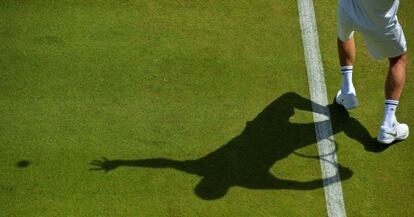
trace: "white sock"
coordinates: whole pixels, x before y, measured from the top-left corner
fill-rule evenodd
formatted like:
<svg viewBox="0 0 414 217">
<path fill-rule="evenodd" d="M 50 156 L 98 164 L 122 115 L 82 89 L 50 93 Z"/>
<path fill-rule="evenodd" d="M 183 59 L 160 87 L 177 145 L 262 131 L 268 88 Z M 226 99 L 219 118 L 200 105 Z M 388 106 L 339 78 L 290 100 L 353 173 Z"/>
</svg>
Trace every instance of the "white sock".
<svg viewBox="0 0 414 217">
<path fill-rule="evenodd" d="M 385 100 L 384 113 L 384 119 L 382 125 L 386 127 L 387 128 L 392 128 L 394 123 L 396 120 L 395 114 L 396 112 L 397 106 L 399 101 L 393 100 Z"/>
<path fill-rule="evenodd" d="M 342 66 L 340 69 L 340 71 L 342 75 L 342 81 L 341 92 L 344 93 L 355 93 L 355 89 L 353 85 L 352 79 L 352 75 L 353 67 L 352 65 L 350 66 Z"/>
</svg>

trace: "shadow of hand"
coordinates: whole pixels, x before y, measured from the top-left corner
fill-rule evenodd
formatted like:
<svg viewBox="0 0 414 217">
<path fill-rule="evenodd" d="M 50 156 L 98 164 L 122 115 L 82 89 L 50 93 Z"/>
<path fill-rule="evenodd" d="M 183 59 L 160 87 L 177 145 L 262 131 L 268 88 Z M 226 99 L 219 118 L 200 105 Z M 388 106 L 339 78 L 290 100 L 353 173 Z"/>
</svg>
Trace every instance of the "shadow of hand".
<svg viewBox="0 0 414 217">
<path fill-rule="evenodd" d="M 108 172 L 115 169 L 121 165 L 119 161 L 115 160 L 108 160 L 107 158 L 103 157 L 102 156 L 102 160 L 94 160 L 89 163 L 93 166 L 95 166 L 95 168 L 91 168 L 90 170 L 99 171 L 101 170 L 105 172 Z"/>
</svg>

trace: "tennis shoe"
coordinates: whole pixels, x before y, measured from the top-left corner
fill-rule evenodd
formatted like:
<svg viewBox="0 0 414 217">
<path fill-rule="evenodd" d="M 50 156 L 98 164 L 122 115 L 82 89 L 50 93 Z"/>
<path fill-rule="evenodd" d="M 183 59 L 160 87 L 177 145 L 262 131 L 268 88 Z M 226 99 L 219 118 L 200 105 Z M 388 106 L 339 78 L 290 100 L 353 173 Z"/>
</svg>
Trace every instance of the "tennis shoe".
<svg viewBox="0 0 414 217">
<path fill-rule="evenodd" d="M 377 137 L 377 141 L 380 143 L 385 144 L 390 144 L 395 141 L 399 141 L 407 139 L 409 135 L 409 128 L 407 124 L 395 122 L 392 128 L 388 128 L 384 126 L 381 126 Z"/>
<path fill-rule="evenodd" d="M 340 89 L 337 94 L 335 99 L 337 104 L 341 105 L 345 107 L 345 109 L 349 110 L 354 108 L 358 106 L 358 100 L 355 92 L 347 93 L 342 93 L 342 92 Z"/>
</svg>

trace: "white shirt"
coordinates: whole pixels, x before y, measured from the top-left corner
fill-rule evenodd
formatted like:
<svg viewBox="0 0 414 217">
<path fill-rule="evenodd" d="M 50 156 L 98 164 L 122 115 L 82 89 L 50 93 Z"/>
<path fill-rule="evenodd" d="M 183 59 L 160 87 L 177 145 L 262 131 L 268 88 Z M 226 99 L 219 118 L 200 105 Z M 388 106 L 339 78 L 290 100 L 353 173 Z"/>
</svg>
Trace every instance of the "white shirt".
<svg viewBox="0 0 414 217">
<path fill-rule="evenodd" d="M 375 30 L 379 30 L 395 25 L 397 22 L 397 13 L 399 5 L 399 0 L 339 0 L 339 7 L 342 7 L 346 12 L 356 23 L 364 28 Z"/>
</svg>

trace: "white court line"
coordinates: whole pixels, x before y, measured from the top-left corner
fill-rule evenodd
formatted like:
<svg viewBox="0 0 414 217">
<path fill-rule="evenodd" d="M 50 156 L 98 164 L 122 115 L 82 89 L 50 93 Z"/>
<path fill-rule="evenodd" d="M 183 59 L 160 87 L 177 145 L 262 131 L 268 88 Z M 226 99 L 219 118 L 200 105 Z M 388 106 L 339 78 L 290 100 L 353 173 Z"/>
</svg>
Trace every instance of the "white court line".
<svg viewBox="0 0 414 217">
<path fill-rule="evenodd" d="M 323 67 L 321 59 L 318 37 L 315 15 L 314 11 L 313 0 L 298 0 L 298 5 L 305 57 L 307 68 L 307 72 L 309 87 L 312 102 L 313 115 L 315 126 L 315 130 L 321 167 L 322 173 L 327 211 L 329 217 L 345 217 L 346 215 L 340 178 L 335 149 L 335 145 L 332 131 L 332 127 L 328 105 L 327 93 L 325 84 Z"/>
</svg>

